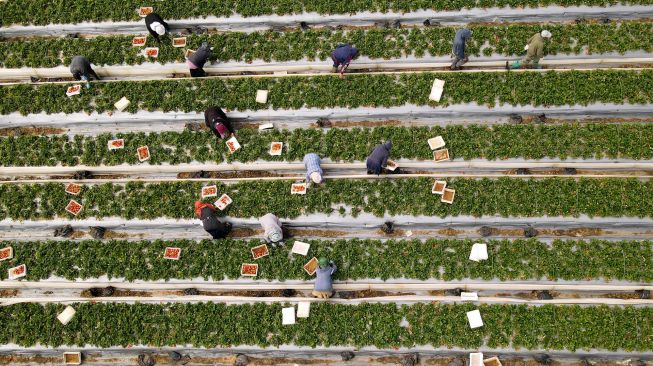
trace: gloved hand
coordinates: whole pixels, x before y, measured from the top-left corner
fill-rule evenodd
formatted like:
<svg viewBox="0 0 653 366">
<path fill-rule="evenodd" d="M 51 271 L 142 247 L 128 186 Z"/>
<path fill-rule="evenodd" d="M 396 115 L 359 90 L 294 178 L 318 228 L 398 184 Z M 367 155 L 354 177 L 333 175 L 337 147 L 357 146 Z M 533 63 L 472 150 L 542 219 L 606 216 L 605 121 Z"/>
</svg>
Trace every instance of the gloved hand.
<svg viewBox="0 0 653 366">
<path fill-rule="evenodd" d="M 526 51 L 529 49 L 529 45 L 527 45 L 524 47 L 524 51 L 525 49 Z"/>
</svg>

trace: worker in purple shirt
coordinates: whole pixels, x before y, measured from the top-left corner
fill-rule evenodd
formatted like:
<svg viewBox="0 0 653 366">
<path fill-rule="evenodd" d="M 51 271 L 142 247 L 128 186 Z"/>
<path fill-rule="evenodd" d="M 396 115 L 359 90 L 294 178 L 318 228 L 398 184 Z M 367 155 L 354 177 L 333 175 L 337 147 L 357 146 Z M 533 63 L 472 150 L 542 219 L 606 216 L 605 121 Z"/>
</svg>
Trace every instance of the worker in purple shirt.
<svg viewBox="0 0 653 366">
<path fill-rule="evenodd" d="M 359 57 L 359 50 L 356 48 L 348 44 L 339 44 L 335 50 L 331 53 L 331 57 L 333 61 L 333 67 L 332 72 L 340 72 L 341 76 L 344 74 L 349 65 L 351 61 Z"/>
<path fill-rule="evenodd" d="M 316 184 L 320 184 L 324 182 L 323 175 L 323 171 L 321 168 L 321 159 L 316 153 L 310 153 L 305 155 L 303 162 L 307 170 L 306 177 L 307 182 L 312 182 Z"/>
</svg>

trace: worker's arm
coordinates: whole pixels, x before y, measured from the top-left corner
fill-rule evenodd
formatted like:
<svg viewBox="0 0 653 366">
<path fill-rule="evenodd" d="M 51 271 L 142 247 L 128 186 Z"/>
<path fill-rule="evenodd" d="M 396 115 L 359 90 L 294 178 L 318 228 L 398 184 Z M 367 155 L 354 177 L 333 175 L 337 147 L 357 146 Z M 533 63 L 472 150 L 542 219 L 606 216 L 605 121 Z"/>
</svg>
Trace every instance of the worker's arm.
<svg viewBox="0 0 653 366">
<path fill-rule="evenodd" d="M 331 270 L 331 274 L 335 273 L 337 271 L 337 267 L 333 261 L 330 262 Z"/>
</svg>

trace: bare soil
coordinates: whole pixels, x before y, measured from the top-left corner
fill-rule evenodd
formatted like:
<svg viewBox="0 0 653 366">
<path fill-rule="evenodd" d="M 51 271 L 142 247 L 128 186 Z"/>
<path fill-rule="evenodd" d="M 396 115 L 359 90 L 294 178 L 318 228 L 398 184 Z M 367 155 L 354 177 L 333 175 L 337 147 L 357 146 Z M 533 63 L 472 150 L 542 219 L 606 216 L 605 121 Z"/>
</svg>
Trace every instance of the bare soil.
<svg viewBox="0 0 653 366">
<path fill-rule="evenodd" d="M 294 229 L 289 229 L 289 233 L 293 236 L 298 237 L 326 237 L 328 238 L 341 237 L 346 235 L 350 232 L 346 231 L 333 230 L 315 229 L 296 229 L 292 228 Z"/>
<path fill-rule="evenodd" d="M 66 130 L 61 128 L 41 127 L 17 127 L 13 128 L 0 128 L 0 136 L 9 136 L 32 135 L 50 135 L 63 134 Z"/>
<path fill-rule="evenodd" d="M 9 297 L 13 297 L 17 296 L 18 292 L 18 290 L 16 289 L 4 289 L 0 290 L 0 297 L 6 298 Z"/>
</svg>

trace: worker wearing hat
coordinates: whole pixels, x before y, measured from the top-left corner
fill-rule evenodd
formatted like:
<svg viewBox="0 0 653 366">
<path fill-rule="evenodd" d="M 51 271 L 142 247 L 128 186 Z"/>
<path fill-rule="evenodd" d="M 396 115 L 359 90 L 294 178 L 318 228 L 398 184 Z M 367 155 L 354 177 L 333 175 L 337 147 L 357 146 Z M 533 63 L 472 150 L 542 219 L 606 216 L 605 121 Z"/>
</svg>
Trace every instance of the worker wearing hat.
<svg viewBox="0 0 653 366">
<path fill-rule="evenodd" d="M 271 213 L 268 213 L 260 218 L 259 221 L 264 231 L 264 239 L 275 248 L 283 245 L 283 233 L 282 224 L 277 216 Z"/>
<path fill-rule="evenodd" d="M 526 56 L 521 60 L 516 61 L 512 65 L 508 66 L 508 61 L 506 61 L 506 69 L 516 69 L 522 67 L 531 67 L 539 69 L 540 68 L 539 63 L 544 54 L 544 48 L 545 40 L 549 39 L 553 36 L 548 30 L 544 30 L 539 33 L 537 33 L 530 38 L 527 45 L 525 46 L 525 50 L 527 50 Z"/>
<path fill-rule="evenodd" d="M 317 154 L 313 153 L 309 153 L 304 156 L 303 162 L 307 171 L 306 176 L 307 182 L 312 182 L 316 184 L 320 184 L 324 182 L 323 174 L 323 170 L 321 168 L 321 159 Z"/>
<path fill-rule="evenodd" d="M 318 298 L 326 299 L 331 297 L 334 294 L 333 287 L 332 275 L 337 271 L 337 267 L 333 261 L 329 261 L 323 257 L 318 260 L 318 267 L 316 270 L 316 278 L 312 295 Z"/>
<path fill-rule="evenodd" d="M 195 214 L 201 220 L 203 228 L 211 235 L 213 239 L 223 239 L 228 235 L 232 228 L 232 224 L 227 222 L 220 221 L 217 216 L 217 211 L 215 207 L 208 203 L 204 203 L 200 201 L 196 201 L 194 205 L 195 207 Z"/>
<path fill-rule="evenodd" d="M 146 27 L 150 34 L 155 38 L 157 42 L 161 42 L 160 41 L 159 37 L 165 35 L 169 30 L 169 26 L 158 14 L 154 13 L 149 13 L 145 18 Z"/>
</svg>

